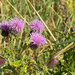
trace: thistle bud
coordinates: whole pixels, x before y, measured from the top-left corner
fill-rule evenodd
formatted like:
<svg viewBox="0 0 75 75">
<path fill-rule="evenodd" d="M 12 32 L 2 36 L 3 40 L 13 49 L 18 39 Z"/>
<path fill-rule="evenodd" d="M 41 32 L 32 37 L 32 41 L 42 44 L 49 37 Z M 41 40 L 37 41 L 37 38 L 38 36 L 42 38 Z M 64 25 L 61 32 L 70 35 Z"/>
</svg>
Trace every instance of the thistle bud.
<svg viewBox="0 0 75 75">
<path fill-rule="evenodd" d="M 50 62 L 49 60 L 48 67 L 52 69 L 57 65 L 58 61 L 56 58 L 53 58 Z"/>
<path fill-rule="evenodd" d="M 0 66 L 3 66 L 5 63 L 5 59 L 4 58 L 0 58 Z"/>
<path fill-rule="evenodd" d="M 71 31 L 75 31 L 75 27 L 71 27 Z"/>
</svg>

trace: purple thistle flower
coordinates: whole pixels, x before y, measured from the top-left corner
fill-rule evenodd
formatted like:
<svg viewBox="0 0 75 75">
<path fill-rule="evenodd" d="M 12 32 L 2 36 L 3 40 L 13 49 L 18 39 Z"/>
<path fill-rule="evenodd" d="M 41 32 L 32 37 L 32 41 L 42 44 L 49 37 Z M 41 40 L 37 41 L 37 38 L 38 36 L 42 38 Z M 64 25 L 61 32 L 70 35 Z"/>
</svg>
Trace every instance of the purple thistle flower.
<svg viewBox="0 0 75 75">
<path fill-rule="evenodd" d="M 15 17 L 13 18 L 9 21 L 9 22 L 11 26 L 12 29 L 11 32 L 18 35 L 20 34 L 24 27 L 24 21 L 21 19 Z"/>
<path fill-rule="evenodd" d="M 32 31 L 41 32 L 44 30 L 44 25 L 41 21 L 36 19 L 36 20 L 31 21 L 30 24 L 30 28 Z"/>
<path fill-rule="evenodd" d="M 52 68 L 52 69 L 57 65 L 58 61 L 56 58 L 54 58 L 48 63 L 48 67 Z"/>
<path fill-rule="evenodd" d="M 30 45 L 34 47 L 37 46 L 35 47 L 37 47 L 41 45 L 44 45 L 46 40 L 45 41 L 45 37 L 43 37 L 40 33 L 34 32 L 36 33 L 32 33 L 30 37 L 31 44 Z M 34 46 L 34 45 L 35 45 L 36 46 Z"/>
<path fill-rule="evenodd" d="M 75 27 L 71 27 L 71 31 L 75 31 Z"/>
<path fill-rule="evenodd" d="M 2 31 L 1 35 L 2 33 L 2 36 L 8 36 L 9 32 L 10 34 L 11 28 L 11 27 L 8 21 L 4 20 L 4 22 L 3 20 L 1 24 L 0 22 L 0 30 Z"/>
</svg>

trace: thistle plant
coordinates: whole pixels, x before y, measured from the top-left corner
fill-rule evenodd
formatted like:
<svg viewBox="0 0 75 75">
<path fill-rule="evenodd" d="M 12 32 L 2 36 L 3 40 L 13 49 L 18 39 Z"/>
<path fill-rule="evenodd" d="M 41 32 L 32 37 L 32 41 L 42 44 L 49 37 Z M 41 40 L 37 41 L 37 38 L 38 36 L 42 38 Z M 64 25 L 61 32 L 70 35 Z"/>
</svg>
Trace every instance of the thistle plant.
<svg viewBox="0 0 75 75">
<path fill-rule="evenodd" d="M 6 36 L 8 36 L 11 31 L 11 27 L 8 21 L 5 20 L 1 22 L 0 25 L 1 35 L 5 37 Z"/>
<path fill-rule="evenodd" d="M 30 23 L 30 27 L 31 31 L 36 32 L 40 32 L 41 34 L 44 29 L 44 25 L 40 20 L 34 19 L 36 20 L 32 20 Z"/>
<path fill-rule="evenodd" d="M 11 19 L 10 19 L 9 23 L 11 27 L 11 32 L 17 35 L 20 35 L 22 30 L 23 30 L 24 26 L 24 21 L 21 19 L 15 17 Z"/>
<path fill-rule="evenodd" d="M 40 46 L 45 44 L 46 40 L 45 41 L 45 37 L 43 37 L 40 33 L 34 32 L 36 33 L 32 33 L 30 37 L 30 42 L 31 40 L 30 47 L 33 49 L 37 49 L 37 47 L 41 47 Z"/>
<path fill-rule="evenodd" d="M 75 31 L 75 27 L 71 27 L 71 31 Z"/>
<path fill-rule="evenodd" d="M 56 58 L 53 58 L 53 59 L 49 61 L 48 66 L 48 67 L 52 69 L 57 65 L 58 61 Z"/>
<path fill-rule="evenodd" d="M 5 63 L 5 58 L 4 60 L 3 55 L 0 55 L 0 67 L 4 65 Z"/>
<path fill-rule="evenodd" d="M 74 0 L 38 0 L 40 1 L 34 0 L 17 0 L 19 1 L 13 0 L 1 0 L 0 3 L 0 75 L 70 75 L 75 74 L 75 55 L 74 57 L 75 51 L 75 39 L 74 30 L 75 32 L 74 21 L 75 17 L 74 14 L 74 10 L 75 4 Z M 72 10 L 71 12 L 69 11 Z"/>
</svg>

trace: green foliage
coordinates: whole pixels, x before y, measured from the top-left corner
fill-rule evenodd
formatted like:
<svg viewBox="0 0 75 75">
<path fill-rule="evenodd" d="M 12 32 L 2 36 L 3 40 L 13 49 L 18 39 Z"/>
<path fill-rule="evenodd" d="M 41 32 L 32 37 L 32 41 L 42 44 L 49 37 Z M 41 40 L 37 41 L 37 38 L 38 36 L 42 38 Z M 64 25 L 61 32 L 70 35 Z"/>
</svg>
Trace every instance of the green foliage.
<svg viewBox="0 0 75 75">
<path fill-rule="evenodd" d="M 1 36 L 1 30 L 0 33 L 0 54 L 4 55 L 2 56 L 0 56 L 0 58 L 5 58 L 6 61 L 4 65 L 0 67 L 0 75 L 51 75 L 74 75 L 75 73 L 75 43 L 70 47 L 68 48 L 68 52 L 66 49 L 66 52 L 61 55 L 60 54 L 57 58 L 59 62 L 58 63 L 53 69 L 50 69 L 48 66 L 48 62 L 52 59 L 55 54 L 63 49 L 67 46 L 72 42 L 75 42 L 75 31 L 73 32 L 70 30 L 72 26 L 75 26 L 75 23 L 74 25 L 73 21 L 75 18 L 75 14 L 74 5 L 73 7 L 75 0 L 74 1 L 72 0 L 38 0 L 30 0 L 30 1 L 41 17 L 47 25 L 50 30 L 57 40 L 55 42 L 52 37 L 46 28 L 45 29 L 43 33 L 43 34 L 46 38 L 46 44 L 44 46 L 37 48 L 39 49 L 33 50 L 29 47 L 30 42 L 29 40 L 30 30 L 29 26 L 26 22 L 26 21 L 29 22 L 34 19 L 36 18 L 39 19 L 39 18 L 28 1 L 29 0 L 10 0 L 8 1 L 12 4 L 11 5 L 6 1 L 8 0 L 1 0 L 2 6 L 0 8 L 1 9 L 0 14 L 0 20 L 3 21 L 4 19 L 8 20 L 13 17 L 18 17 L 24 19 L 25 23 L 25 31 L 26 35 L 22 42 L 22 36 L 18 37 L 13 35 L 10 35 L 9 39 L 11 40 L 7 43 L 5 42 L 5 38 Z M 15 8 L 19 13 L 19 14 L 13 9 Z M 69 4 L 65 3 L 68 2 Z M 11 7 L 14 6 L 14 8 Z M 8 43 L 8 47 L 7 45 Z"/>
</svg>

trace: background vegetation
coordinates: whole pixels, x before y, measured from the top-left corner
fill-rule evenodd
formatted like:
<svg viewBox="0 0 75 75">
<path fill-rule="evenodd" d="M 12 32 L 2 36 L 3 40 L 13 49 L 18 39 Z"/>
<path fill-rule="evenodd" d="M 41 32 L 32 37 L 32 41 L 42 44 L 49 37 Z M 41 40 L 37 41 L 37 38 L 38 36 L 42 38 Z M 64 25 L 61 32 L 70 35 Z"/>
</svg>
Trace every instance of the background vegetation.
<svg viewBox="0 0 75 75">
<path fill-rule="evenodd" d="M 1 67 L 0 71 L 0 75 L 51 75 L 75 75 L 75 45 L 74 40 L 75 42 L 74 36 L 75 38 L 75 32 L 72 32 L 71 29 L 72 26 L 75 26 L 75 0 L 29 0 L 1 0 L 0 3 L 0 22 L 6 19 L 7 20 L 11 19 L 9 18 L 17 17 L 23 19 L 25 22 L 25 28 L 23 31 L 21 36 L 20 37 L 16 37 L 12 35 L 9 36 L 5 38 L 0 35 L 0 52 L 6 60 L 5 65 Z M 29 35 L 30 33 L 29 22 L 34 19 L 38 19 L 42 21 L 45 25 L 45 29 L 43 33 L 46 39 L 46 43 L 45 45 L 41 47 L 36 50 L 35 51 L 30 48 L 29 48 L 28 44 L 30 43 L 29 40 Z M 58 62 L 57 66 L 52 69 L 49 68 L 48 62 L 55 57 L 57 58 L 59 62 Z M 50 32 L 51 30 L 52 34 Z"/>
</svg>

